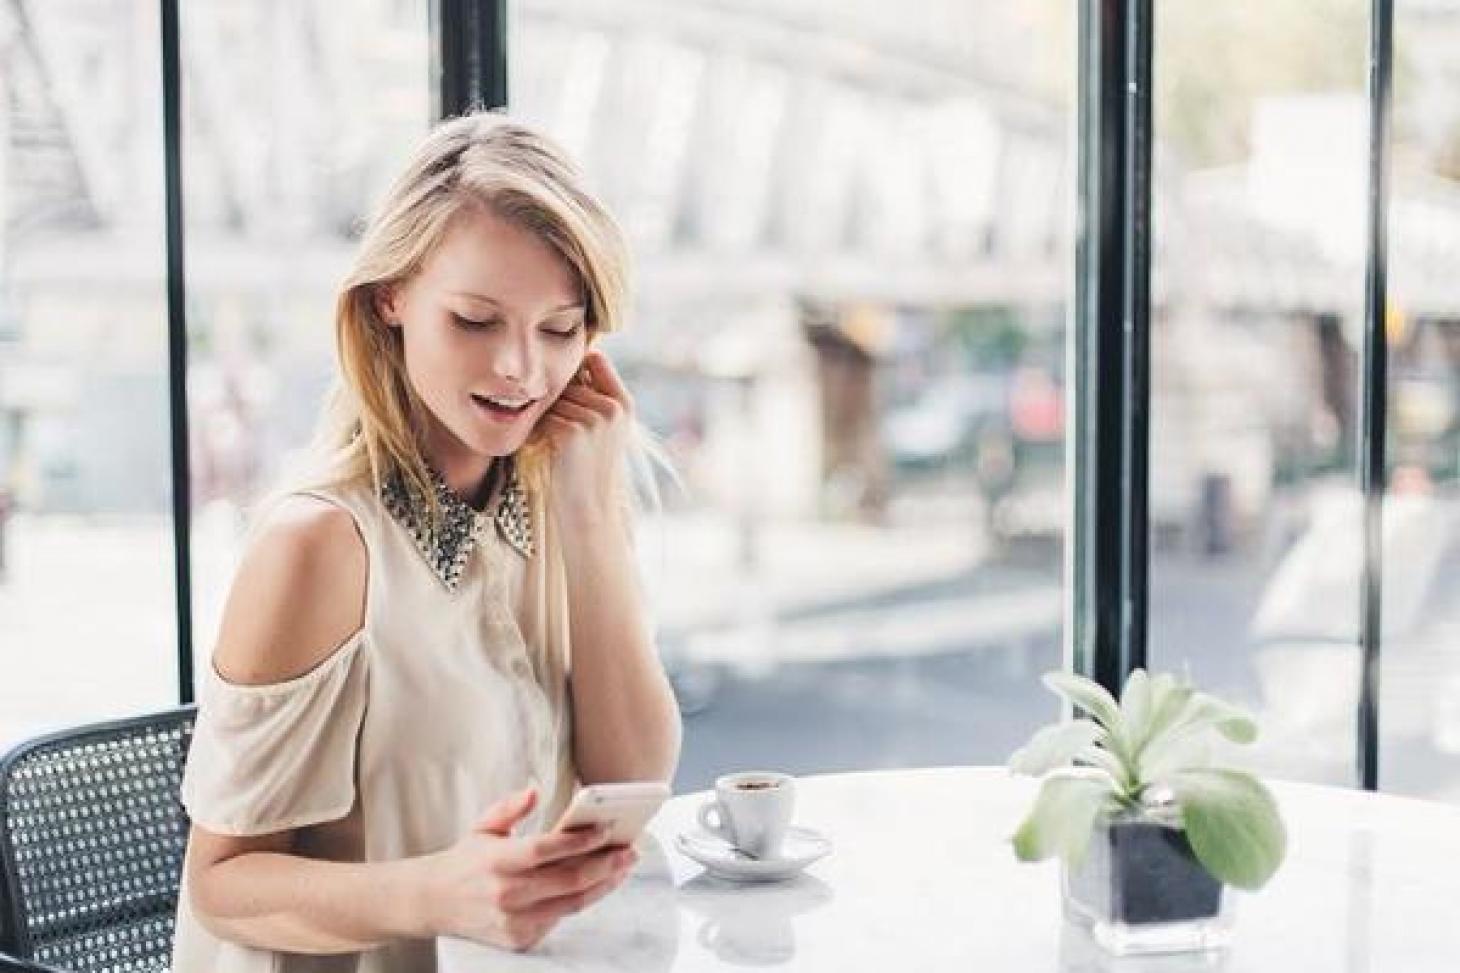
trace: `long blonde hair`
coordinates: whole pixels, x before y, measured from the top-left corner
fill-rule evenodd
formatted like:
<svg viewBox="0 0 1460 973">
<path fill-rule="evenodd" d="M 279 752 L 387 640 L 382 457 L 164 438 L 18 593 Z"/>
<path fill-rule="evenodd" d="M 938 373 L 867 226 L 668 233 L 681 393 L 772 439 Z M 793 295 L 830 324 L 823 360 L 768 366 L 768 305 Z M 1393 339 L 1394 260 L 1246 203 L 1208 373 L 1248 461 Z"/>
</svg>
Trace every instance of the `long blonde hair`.
<svg viewBox="0 0 1460 973">
<path fill-rule="evenodd" d="M 377 290 L 405 281 L 420 270 L 458 214 L 476 205 L 530 232 L 559 254 L 577 278 L 585 299 L 588 343 L 623 326 L 629 294 L 629 252 L 622 231 L 607 210 L 584 188 L 582 175 L 563 150 L 543 135 L 496 112 L 477 112 L 443 122 L 429 133 L 371 218 L 352 266 L 342 283 L 335 312 L 335 335 L 339 369 L 308 453 L 309 468 L 303 476 L 310 486 L 331 486 L 368 479 L 377 491 L 387 476 L 397 475 L 429 502 L 433 523 L 440 514 L 420 443 L 424 441 L 426 409 L 407 379 L 400 329 L 387 326 L 376 305 Z M 550 489 L 547 445 L 534 437 L 516 453 L 517 469 L 528 489 L 544 494 Z M 663 462 L 663 453 L 640 426 L 629 459 L 640 479 L 650 457 Z M 658 504 L 651 471 L 648 489 Z"/>
</svg>

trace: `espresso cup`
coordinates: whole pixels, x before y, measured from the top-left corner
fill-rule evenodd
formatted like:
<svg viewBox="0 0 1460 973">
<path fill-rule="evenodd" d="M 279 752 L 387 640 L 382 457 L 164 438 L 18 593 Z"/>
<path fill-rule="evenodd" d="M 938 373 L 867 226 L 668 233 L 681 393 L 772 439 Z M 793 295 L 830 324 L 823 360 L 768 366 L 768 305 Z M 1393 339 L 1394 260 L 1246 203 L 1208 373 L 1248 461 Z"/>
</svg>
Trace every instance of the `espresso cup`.
<svg viewBox="0 0 1460 973">
<path fill-rule="evenodd" d="M 707 831 L 721 837 L 741 851 L 755 858 L 773 858 L 778 854 L 791 820 L 794 804 L 794 779 L 788 775 L 769 771 L 752 771 L 725 775 L 715 782 L 715 797 L 700 807 L 698 814 L 699 823 Z"/>
</svg>

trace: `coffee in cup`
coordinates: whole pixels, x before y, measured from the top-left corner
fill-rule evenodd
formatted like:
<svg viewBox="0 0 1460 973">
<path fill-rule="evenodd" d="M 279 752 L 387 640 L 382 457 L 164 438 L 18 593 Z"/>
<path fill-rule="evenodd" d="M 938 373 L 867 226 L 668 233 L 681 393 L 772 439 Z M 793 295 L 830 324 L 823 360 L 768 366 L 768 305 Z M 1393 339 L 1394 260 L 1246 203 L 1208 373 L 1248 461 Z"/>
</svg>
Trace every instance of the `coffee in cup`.
<svg viewBox="0 0 1460 973">
<path fill-rule="evenodd" d="M 706 830 L 721 837 L 746 854 L 756 858 L 774 858 L 779 852 L 791 820 L 794 803 L 794 779 L 788 775 L 769 771 L 752 771 L 725 775 L 716 780 L 715 797 L 699 808 L 699 823 Z"/>
</svg>

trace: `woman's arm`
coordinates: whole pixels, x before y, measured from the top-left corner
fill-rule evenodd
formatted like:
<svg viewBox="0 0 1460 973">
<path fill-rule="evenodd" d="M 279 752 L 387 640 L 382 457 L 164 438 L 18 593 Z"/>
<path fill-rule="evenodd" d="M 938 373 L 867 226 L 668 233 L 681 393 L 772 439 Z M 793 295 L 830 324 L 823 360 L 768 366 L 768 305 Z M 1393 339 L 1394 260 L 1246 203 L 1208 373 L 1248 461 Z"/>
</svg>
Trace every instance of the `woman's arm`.
<svg viewBox="0 0 1460 973">
<path fill-rule="evenodd" d="M 603 833 L 554 834 L 531 839 L 510 837 L 512 826 L 530 812 L 537 796 L 529 792 L 496 803 L 469 834 L 437 854 L 386 862 L 333 861 L 296 854 L 296 831 L 245 837 L 220 835 L 194 825 L 187 854 L 188 885 L 193 915 L 215 935 L 261 949 L 305 953 L 356 952 L 395 939 L 451 934 L 518 949 L 534 945 L 561 916 L 580 909 L 618 886 L 633 863 L 632 851 L 605 848 Z M 225 681 L 264 686 L 298 677 L 322 663 L 358 630 L 363 621 L 368 565 L 364 546 L 348 513 L 324 501 L 292 498 L 278 509 L 242 560 L 225 608 L 213 664 Z"/>
<path fill-rule="evenodd" d="M 188 861 L 192 911 L 215 936 L 258 948 L 312 954 L 362 951 L 394 938 L 417 938 L 429 935 L 419 858 L 377 863 L 321 861 L 292 854 L 293 834 L 288 832 L 245 838 L 217 835 L 195 826 L 190 835 Z"/>
<path fill-rule="evenodd" d="M 590 383 L 571 382 L 541 423 L 553 446 L 555 463 L 550 502 L 562 549 L 568 590 L 575 762 L 581 779 L 586 783 L 637 780 L 670 780 L 678 762 L 682 731 L 677 703 L 651 637 L 637 578 L 624 497 L 622 458 L 633 429 L 632 399 L 604 354 L 590 349 L 583 364 Z"/>
<path fill-rule="evenodd" d="M 421 931 L 414 876 L 408 863 L 367 864 L 313 860 L 292 854 L 297 836 L 292 830 L 251 837 L 220 835 L 194 825 L 190 837 L 187 862 L 193 912 L 215 934 L 253 946 L 307 953 L 354 951 Z M 228 597 L 212 662 L 223 679 L 235 685 L 258 686 L 288 681 L 320 665 L 363 624 L 368 565 L 364 545 L 348 512 L 321 500 L 303 497 L 288 499 L 275 510 L 243 557 Z"/>
<path fill-rule="evenodd" d="M 216 835 L 194 827 L 187 858 L 193 913 L 214 935 L 260 949 L 311 954 L 359 952 L 396 939 L 450 935 L 517 950 L 534 947 L 562 917 L 586 908 L 620 886 L 638 859 L 634 849 L 606 845 L 611 833 L 603 828 L 551 833 L 532 838 L 510 838 L 512 827 L 534 809 L 537 794 L 531 790 L 497 801 L 470 833 L 443 852 L 393 861 L 364 863 L 328 861 L 290 854 L 291 833 L 245 838 Z"/>
<path fill-rule="evenodd" d="M 574 712 L 574 755 L 579 775 L 585 783 L 642 780 L 671 780 L 677 765 L 682 737 L 678 706 L 650 635 L 643 602 L 636 581 L 636 566 L 626 527 L 619 514 L 580 510 L 559 515 L 569 596 L 572 667 L 570 686 Z"/>
</svg>

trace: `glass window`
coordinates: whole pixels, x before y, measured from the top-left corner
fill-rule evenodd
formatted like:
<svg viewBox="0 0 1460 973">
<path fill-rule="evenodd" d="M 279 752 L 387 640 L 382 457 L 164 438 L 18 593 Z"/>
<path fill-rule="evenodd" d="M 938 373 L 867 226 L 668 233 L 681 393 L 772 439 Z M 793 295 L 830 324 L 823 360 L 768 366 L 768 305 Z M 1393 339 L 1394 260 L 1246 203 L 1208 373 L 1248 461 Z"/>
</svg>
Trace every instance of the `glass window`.
<svg viewBox="0 0 1460 973">
<path fill-rule="evenodd" d="M 1152 302 L 1150 657 L 1153 668 L 1188 672 L 1203 686 L 1257 710 L 1264 730 L 1253 761 L 1279 776 L 1347 783 L 1354 781 L 1362 518 L 1356 471 L 1364 281 L 1368 103 L 1364 84 L 1367 4 L 1173 0 L 1157 7 L 1155 47 L 1154 245 Z"/>
<path fill-rule="evenodd" d="M 577 156 L 632 237 L 640 291 L 631 329 L 605 344 L 627 374 L 643 416 L 670 448 L 687 489 L 671 489 L 641 548 L 665 657 L 688 719 L 679 787 L 700 788 L 726 769 L 763 764 L 803 773 L 886 766 L 1002 761 L 1055 707 L 1035 676 L 1062 663 L 1066 310 L 1070 254 L 1074 22 L 1069 4 L 819 2 L 692 2 L 624 8 L 617 20 L 574 7 L 519 0 L 509 9 L 512 109 L 550 131 Z"/>
<path fill-rule="evenodd" d="M 177 699 L 164 252 L 159 23 L 156 3 L 133 0 L 6 4 L 0 11 L 0 279 L 0 687 L 0 748 L 50 727 L 169 705 Z"/>
<path fill-rule="evenodd" d="M 183 47 L 186 62 L 184 144 L 189 345 L 189 393 L 194 534 L 192 547 L 197 667 L 208 664 L 241 544 L 248 507 L 307 442 L 334 369 L 334 300 L 366 217 L 430 124 L 427 0 L 369 0 L 352 4 L 348 18 L 326 0 L 260 3 L 255 0 L 190 0 L 183 9 Z"/>
<path fill-rule="evenodd" d="M 154 2 L 12 4 L 0 13 L 5 112 L 0 119 L 0 498 L 0 543 L 5 569 L 0 586 L 0 744 L 55 725 L 169 705 L 177 700 L 164 245 L 159 23 Z M 332 367 L 334 294 L 366 212 L 429 123 L 428 20 L 425 0 L 371 0 L 353 5 L 348 19 L 328 3 L 202 0 L 184 5 L 181 29 L 193 524 L 194 644 L 199 667 L 208 664 L 248 505 L 308 436 Z"/>
<path fill-rule="evenodd" d="M 1400 4 L 1395 11 L 1396 64 L 1389 233 L 1389 303 L 1386 326 L 1390 359 L 1388 417 L 1390 491 L 1385 500 L 1380 782 L 1384 789 L 1460 802 L 1460 585 L 1460 521 L 1456 517 L 1460 488 L 1460 289 L 1453 269 L 1460 263 L 1460 64 L 1453 55 L 1460 40 L 1460 14 L 1452 4 Z"/>
</svg>

